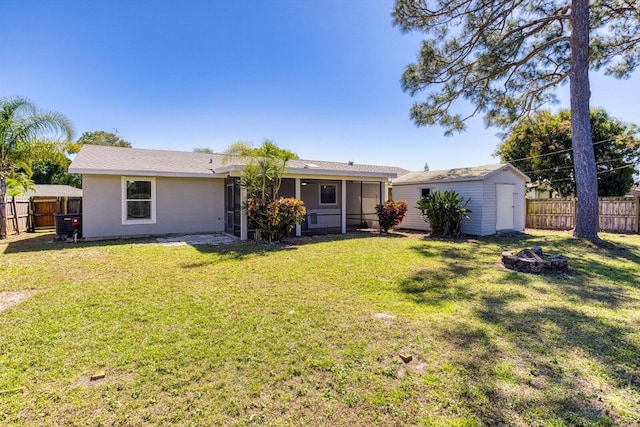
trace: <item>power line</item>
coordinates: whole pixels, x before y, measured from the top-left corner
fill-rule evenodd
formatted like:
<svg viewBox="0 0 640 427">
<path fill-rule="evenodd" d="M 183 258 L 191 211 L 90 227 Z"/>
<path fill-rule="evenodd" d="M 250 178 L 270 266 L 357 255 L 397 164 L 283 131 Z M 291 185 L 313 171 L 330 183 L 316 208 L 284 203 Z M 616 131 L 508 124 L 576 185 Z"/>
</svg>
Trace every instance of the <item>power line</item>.
<svg viewBox="0 0 640 427">
<path fill-rule="evenodd" d="M 525 157 L 517 159 L 509 160 L 509 163 L 511 163 L 520 161 L 533 159 L 545 157 L 552 155 L 561 153 L 571 151 L 573 150 L 573 146 L 572 148 L 565 149 L 553 151 L 548 153 L 533 156 Z M 591 145 L 595 146 L 606 142 L 610 142 L 616 139 L 614 138 L 616 137 L 612 137 L 607 139 L 595 142 Z"/>
<path fill-rule="evenodd" d="M 623 166 L 618 167 L 610 169 L 603 171 L 597 172 L 597 175 L 601 175 L 615 171 L 631 167 L 635 167 L 635 166 L 634 162 L 630 164 L 626 164 Z M 550 180 L 544 180 L 551 184 L 561 182 L 569 181 L 573 181 L 575 179 L 573 178 L 562 178 L 564 179 Z"/>
<path fill-rule="evenodd" d="M 607 173 L 614 171 L 623 169 L 631 167 L 635 167 L 635 164 L 631 163 L 633 164 L 626 164 L 626 165 L 610 169 L 603 171 L 598 172 L 597 174 L 599 175 Z"/>
<path fill-rule="evenodd" d="M 574 167 L 572 164 L 571 166 L 555 167 L 554 168 L 540 169 L 533 170 L 522 172 L 526 174 L 544 172 L 551 171 L 555 171 L 567 169 L 573 169 Z M 619 161 L 621 159 L 612 159 L 605 161 L 597 162 L 596 165 L 602 165 L 607 163 Z M 616 169 L 611 169 L 614 170 Z"/>
</svg>

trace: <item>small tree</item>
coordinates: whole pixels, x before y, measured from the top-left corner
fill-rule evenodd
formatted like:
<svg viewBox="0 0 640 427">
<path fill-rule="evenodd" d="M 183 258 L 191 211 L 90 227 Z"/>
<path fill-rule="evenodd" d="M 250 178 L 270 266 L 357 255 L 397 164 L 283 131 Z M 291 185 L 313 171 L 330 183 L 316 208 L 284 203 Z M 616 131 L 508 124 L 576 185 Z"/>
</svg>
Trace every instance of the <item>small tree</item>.
<svg viewBox="0 0 640 427">
<path fill-rule="evenodd" d="M 378 217 L 381 231 L 385 233 L 391 228 L 400 224 L 408 208 L 408 205 L 406 201 L 402 200 L 395 202 L 392 199 L 382 204 L 376 205 L 376 213 Z"/>
<path fill-rule="evenodd" d="M 302 201 L 294 198 L 278 198 L 279 190 L 288 160 L 297 158 L 296 154 L 284 149 L 279 148 L 276 144 L 268 140 L 264 140 L 261 146 L 255 148 L 244 142 L 233 143 L 225 153 L 227 161 L 232 157 L 243 157 L 249 159 L 243 171 L 240 184 L 247 192 L 246 209 L 250 228 L 255 228 L 257 232 L 256 238 L 271 241 L 278 241 L 287 236 L 292 232 L 294 226 L 304 220 L 306 210 Z"/>
<path fill-rule="evenodd" d="M 457 236 L 461 234 L 461 229 L 463 218 L 471 219 L 468 215 L 471 211 L 466 207 L 470 200 L 462 198 L 455 191 L 449 190 L 442 192 L 438 190 L 429 195 L 429 196 L 418 201 L 416 207 L 420 212 L 425 222 L 429 223 L 432 235 L 441 235 L 445 236 L 450 235 Z"/>
</svg>

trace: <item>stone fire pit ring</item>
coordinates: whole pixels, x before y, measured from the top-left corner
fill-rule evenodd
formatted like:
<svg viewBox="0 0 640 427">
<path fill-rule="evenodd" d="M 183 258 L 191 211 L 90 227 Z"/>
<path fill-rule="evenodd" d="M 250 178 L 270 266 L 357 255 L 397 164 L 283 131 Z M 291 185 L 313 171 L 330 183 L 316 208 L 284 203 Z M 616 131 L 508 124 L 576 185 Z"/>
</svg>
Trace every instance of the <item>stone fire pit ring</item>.
<svg viewBox="0 0 640 427">
<path fill-rule="evenodd" d="M 548 255 L 544 254 L 541 247 L 537 246 L 530 249 L 524 249 L 514 255 L 514 251 L 506 251 L 502 253 L 502 263 L 506 268 L 518 271 L 531 273 L 544 274 L 563 273 L 568 270 L 568 261 L 567 257 L 558 254 Z"/>
</svg>

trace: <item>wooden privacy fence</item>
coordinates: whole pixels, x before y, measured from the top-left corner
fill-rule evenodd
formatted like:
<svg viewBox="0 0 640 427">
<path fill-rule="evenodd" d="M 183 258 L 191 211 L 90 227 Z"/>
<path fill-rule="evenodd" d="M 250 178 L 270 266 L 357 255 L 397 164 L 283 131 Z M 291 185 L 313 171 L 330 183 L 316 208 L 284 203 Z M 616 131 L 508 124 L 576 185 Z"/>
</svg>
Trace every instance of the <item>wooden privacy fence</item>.
<svg viewBox="0 0 640 427">
<path fill-rule="evenodd" d="M 565 230 L 574 229 L 577 201 L 574 197 L 567 199 L 526 199 L 526 228 Z M 599 199 L 599 228 L 603 231 L 626 233 L 639 233 L 640 198 L 608 197 Z"/>
<path fill-rule="evenodd" d="M 38 230 L 51 229 L 55 228 L 55 214 L 82 213 L 82 197 L 59 197 L 33 196 L 27 199 L 25 198 L 13 198 L 7 202 L 7 227 L 8 235 L 20 234 L 22 232 L 28 231 L 32 232 Z"/>
<path fill-rule="evenodd" d="M 7 231 L 8 235 L 20 234 L 20 232 L 28 230 L 30 227 L 30 220 L 31 218 L 29 214 L 30 208 L 30 203 L 29 199 L 17 199 L 13 197 L 6 203 L 7 223 Z"/>
</svg>

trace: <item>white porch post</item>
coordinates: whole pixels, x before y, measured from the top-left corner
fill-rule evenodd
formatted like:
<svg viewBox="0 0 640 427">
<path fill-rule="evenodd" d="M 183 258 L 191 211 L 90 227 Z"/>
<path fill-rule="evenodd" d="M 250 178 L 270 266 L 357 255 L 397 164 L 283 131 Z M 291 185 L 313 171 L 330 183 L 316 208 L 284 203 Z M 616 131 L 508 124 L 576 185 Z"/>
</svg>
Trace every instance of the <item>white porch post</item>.
<svg viewBox="0 0 640 427">
<path fill-rule="evenodd" d="M 240 192 L 241 215 L 240 224 L 240 236 L 241 240 L 248 240 L 248 225 L 247 212 L 244 206 L 245 206 L 247 198 L 247 193 L 245 188 L 241 187 Z"/>
<path fill-rule="evenodd" d="M 301 199 L 301 179 L 299 178 L 295 178 L 295 198 L 300 199 Z M 298 238 L 299 237 L 301 236 L 302 224 L 296 224 L 295 229 L 295 234 Z"/>
<path fill-rule="evenodd" d="M 384 194 L 383 198 L 382 203 L 384 203 L 388 201 L 389 189 L 389 181 L 387 180 L 383 185 L 383 190 Z"/>
<path fill-rule="evenodd" d="M 343 179 L 341 182 L 342 183 L 341 190 L 341 233 L 344 234 L 347 232 L 346 214 L 347 200 L 347 181 Z"/>
</svg>

